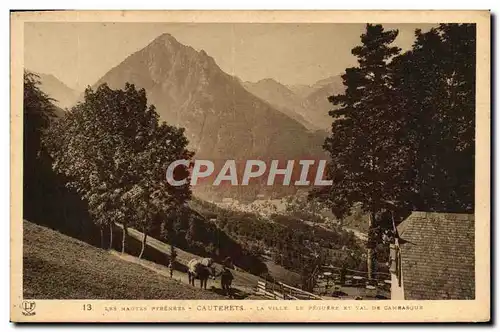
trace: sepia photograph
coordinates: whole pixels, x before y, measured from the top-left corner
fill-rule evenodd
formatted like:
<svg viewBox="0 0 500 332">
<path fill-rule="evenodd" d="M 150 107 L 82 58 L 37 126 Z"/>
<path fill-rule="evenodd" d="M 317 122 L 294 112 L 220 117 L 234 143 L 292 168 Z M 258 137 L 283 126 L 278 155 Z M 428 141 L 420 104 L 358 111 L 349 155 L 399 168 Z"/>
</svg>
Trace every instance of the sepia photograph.
<svg viewBox="0 0 500 332">
<path fill-rule="evenodd" d="M 17 70 L 12 78 L 21 99 L 10 111 L 21 122 L 12 138 L 13 152 L 19 155 L 18 207 L 20 220 L 11 219 L 12 247 L 19 239 L 18 266 L 19 298 L 11 298 L 21 320 L 36 318 L 46 300 L 79 300 L 78 309 L 100 321 L 93 300 L 106 300 L 101 313 L 127 320 L 127 312 L 159 312 L 169 316 L 194 312 L 216 315 L 220 311 L 244 311 L 310 310 L 342 311 L 349 302 L 352 310 L 384 310 L 386 315 L 396 312 L 425 310 L 423 303 L 452 303 L 478 300 L 478 287 L 489 285 L 489 256 L 478 266 L 477 245 L 480 241 L 489 253 L 489 203 L 489 184 L 489 100 L 482 100 L 482 123 L 478 123 L 478 90 L 489 90 L 489 85 L 479 87 L 478 63 L 483 61 L 482 85 L 489 76 L 489 34 L 486 51 L 478 47 L 478 16 L 489 24 L 489 12 L 470 12 L 472 20 L 412 20 L 362 21 L 217 22 L 133 20 L 38 20 L 21 21 Z M 485 128 L 482 148 L 487 152 L 478 152 L 478 126 Z M 112 304 L 122 300 L 135 300 L 139 305 Z M 234 320 L 269 321 L 273 318 L 241 318 Z M 23 13 L 12 13 L 11 20 L 23 18 Z"/>
</svg>

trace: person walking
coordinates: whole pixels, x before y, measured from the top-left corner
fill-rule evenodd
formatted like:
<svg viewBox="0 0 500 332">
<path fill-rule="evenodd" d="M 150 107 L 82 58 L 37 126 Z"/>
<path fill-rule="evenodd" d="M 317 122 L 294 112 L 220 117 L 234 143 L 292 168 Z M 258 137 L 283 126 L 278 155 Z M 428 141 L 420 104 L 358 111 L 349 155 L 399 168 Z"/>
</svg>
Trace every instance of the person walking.
<svg viewBox="0 0 500 332">
<path fill-rule="evenodd" d="M 234 277 L 230 270 L 227 266 L 223 266 L 223 270 L 221 273 L 221 284 L 222 288 L 229 297 L 230 298 L 232 298 L 232 290 L 231 285 L 234 278 Z"/>
<path fill-rule="evenodd" d="M 170 275 L 170 278 L 173 278 L 174 264 L 175 263 L 171 260 L 168 266 Z"/>
<path fill-rule="evenodd" d="M 169 266 L 168 264 L 169 269 L 170 277 L 173 278 L 173 274 L 175 265 L 176 264 L 177 252 L 174 246 L 172 244 L 170 247 L 170 254 L 168 258 L 169 262 Z"/>
</svg>

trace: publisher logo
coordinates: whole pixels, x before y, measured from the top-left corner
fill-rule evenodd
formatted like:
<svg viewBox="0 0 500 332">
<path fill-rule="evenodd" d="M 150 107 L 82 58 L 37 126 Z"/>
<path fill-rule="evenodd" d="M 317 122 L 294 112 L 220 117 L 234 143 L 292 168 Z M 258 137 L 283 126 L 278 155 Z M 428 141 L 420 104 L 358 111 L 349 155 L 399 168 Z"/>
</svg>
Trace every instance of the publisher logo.
<svg viewBox="0 0 500 332">
<path fill-rule="evenodd" d="M 35 302 L 33 301 L 23 301 L 22 304 L 22 310 L 23 315 L 28 316 L 32 316 L 36 314 L 34 310 L 36 306 Z"/>
</svg>

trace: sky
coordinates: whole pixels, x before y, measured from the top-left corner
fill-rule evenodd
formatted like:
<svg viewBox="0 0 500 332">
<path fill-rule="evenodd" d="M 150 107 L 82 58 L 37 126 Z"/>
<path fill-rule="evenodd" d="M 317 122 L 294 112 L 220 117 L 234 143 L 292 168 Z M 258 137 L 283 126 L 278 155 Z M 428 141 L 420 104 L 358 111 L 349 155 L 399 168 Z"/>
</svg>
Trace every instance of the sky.
<svg viewBox="0 0 500 332">
<path fill-rule="evenodd" d="M 266 78 L 273 78 L 283 84 L 312 84 L 321 79 L 342 73 L 348 67 L 356 65 L 356 59 L 351 53 L 351 49 L 360 43 L 360 35 L 364 32 L 365 24 L 288 24 L 214 23 L 63 23 L 37 22 L 25 24 L 25 68 L 39 73 L 52 74 L 71 88 L 81 91 L 88 85 L 92 85 L 108 71 L 120 63 L 128 56 L 144 47 L 159 35 L 166 32 L 172 35 L 181 43 L 206 52 L 213 57 L 222 70 L 231 75 L 236 75 L 244 81 L 254 82 Z M 385 29 L 399 29 L 399 35 L 394 44 L 407 51 L 414 42 L 414 32 L 417 27 L 425 31 L 431 28 L 431 24 L 384 24 Z"/>
</svg>

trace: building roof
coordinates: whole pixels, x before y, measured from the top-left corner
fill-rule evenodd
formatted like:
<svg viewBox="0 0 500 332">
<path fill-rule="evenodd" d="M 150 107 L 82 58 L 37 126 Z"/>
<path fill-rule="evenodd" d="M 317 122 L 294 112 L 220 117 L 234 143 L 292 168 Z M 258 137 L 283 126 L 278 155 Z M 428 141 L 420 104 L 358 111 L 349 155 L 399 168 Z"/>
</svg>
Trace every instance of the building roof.
<svg viewBox="0 0 500 332">
<path fill-rule="evenodd" d="M 450 299 L 475 299 L 475 274 L 474 215 L 468 214 L 435 213 L 423 212 L 414 212 L 398 226 L 400 242 L 402 265 L 402 278 L 405 299 L 409 300 L 416 299 L 427 300 Z"/>
</svg>

